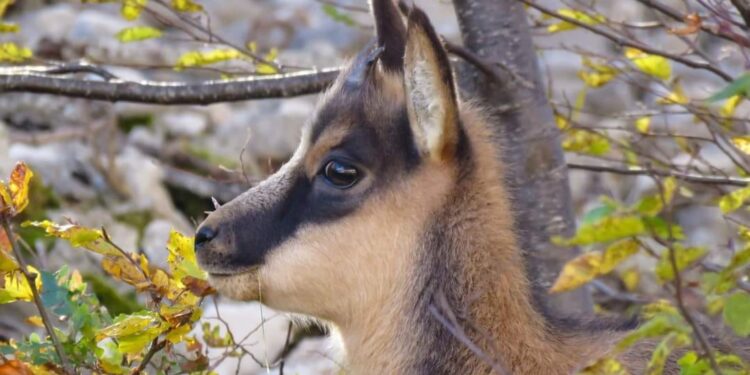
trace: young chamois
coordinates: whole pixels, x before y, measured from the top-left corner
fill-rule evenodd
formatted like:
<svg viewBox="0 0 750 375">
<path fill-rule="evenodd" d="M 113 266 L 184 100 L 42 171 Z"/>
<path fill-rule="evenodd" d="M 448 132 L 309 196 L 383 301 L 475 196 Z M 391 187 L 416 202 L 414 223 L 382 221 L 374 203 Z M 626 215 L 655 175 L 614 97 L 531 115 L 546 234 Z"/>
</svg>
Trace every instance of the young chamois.
<svg viewBox="0 0 750 375">
<path fill-rule="evenodd" d="M 518 243 L 507 191 L 499 183 L 503 172 L 481 112 L 458 97 L 446 52 L 424 12 L 416 8 L 409 9 L 406 25 L 391 0 L 372 0 L 378 43 L 364 49 L 349 65 L 323 97 L 293 157 L 274 175 L 210 214 L 196 233 L 196 253 L 201 266 L 210 273 L 210 282 L 222 294 L 238 300 L 258 300 L 275 309 L 308 315 L 331 323 L 345 345 L 347 374 L 534 374 L 570 374 L 608 351 L 622 334 L 622 329 L 563 327 L 537 307 Z"/>
</svg>

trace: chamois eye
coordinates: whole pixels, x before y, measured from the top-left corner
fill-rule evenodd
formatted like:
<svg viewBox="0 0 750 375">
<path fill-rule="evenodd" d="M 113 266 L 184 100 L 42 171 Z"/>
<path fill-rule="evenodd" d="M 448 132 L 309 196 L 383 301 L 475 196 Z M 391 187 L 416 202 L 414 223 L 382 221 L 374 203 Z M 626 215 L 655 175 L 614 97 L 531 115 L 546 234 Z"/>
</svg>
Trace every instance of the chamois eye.
<svg viewBox="0 0 750 375">
<path fill-rule="evenodd" d="M 330 160 L 325 166 L 322 174 L 327 181 L 334 186 L 341 189 L 345 189 L 355 185 L 359 178 L 359 171 L 351 164 L 337 160 Z"/>
</svg>

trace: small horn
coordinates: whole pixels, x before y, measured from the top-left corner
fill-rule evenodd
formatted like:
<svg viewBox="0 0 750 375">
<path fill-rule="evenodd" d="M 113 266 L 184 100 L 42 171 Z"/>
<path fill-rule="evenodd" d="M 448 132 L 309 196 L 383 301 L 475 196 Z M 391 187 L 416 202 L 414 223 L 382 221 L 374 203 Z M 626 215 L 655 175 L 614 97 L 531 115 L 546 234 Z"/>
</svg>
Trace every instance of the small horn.
<svg viewBox="0 0 750 375">
<path fill-rule="evenodd" d="M 372 65 L 383 52 L 384 51 L 383 47 L 378 47 L 374 48 L 375 44 L 374 42 L 370 42 L 357 56 L 354 61 L 353 61 L 345 82 L 348 87 L 359 87 L 365 80 Z"/>
</svg>

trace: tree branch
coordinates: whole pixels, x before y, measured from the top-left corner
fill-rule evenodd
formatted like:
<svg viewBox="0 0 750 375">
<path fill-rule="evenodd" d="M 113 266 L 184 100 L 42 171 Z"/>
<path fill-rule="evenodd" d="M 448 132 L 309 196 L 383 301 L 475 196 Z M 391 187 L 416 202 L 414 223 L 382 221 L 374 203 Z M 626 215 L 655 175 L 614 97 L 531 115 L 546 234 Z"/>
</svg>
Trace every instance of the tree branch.
<svg viewBox="0 0 750 375">
<path fill-rule="evenodd" d="M 707 62 L 696 61 L 673 54 L 667 53 L 661 50 L 636 41 L 630 40 L 608 31 L 585 23 L 576 19 L 558 13 L 550 9 L 540 5 L 530 0 L 516 0 L 535 9 L 544 14 L 575 25 L 607 39 L 622 47 L 622 46 L 635 48 L 647 53 L 654 55 L 661 56 L 674 61 L 693 68 L 707 70 L 717 75 L 727 82 L 731 82 L 733 79 L 730 75 Z"/>
<path fill-rule="evenodd" d="M 112 102 L 123 101 L 154 104 L 172 105 L 179 104 L 195 104 L 204 105 L 221 102 L 228 102 L 254 99 L 290 97 L 314 93 L 324 90 L 339 74 L 339 68 L 327 68 L 319 70 L 257 77 L 242 78 L 222 81 L 216 80 L 191 83 L 147 81 L 126 81 L 115 79 L 104 81 L 73 77 L 60 77 L 52 75 L 68 72 L 64 67 L 25 66 L 0 68 L 0 92 L 27 92 L 57 95 Z M 101 76 L 104 70 L 98 67 L 96 74 Z M 92 72 L 92 66 L 87 66 L 85 71 Z"/>
<path fill-rule="evenodd" d="M 750 1 L 746 0 L 731 0 L 731 2 L 735 7 L 738 11 L 745 22 L 746 26 L 750 26 Z"/>
<path fill-rule="evenodd" d="M 599 172 L 611 173 L 625 175 L 638 175 L 667 177 L 671 176 L 684 181 L 692 183 L 714 185 L 725 185 L 743 187 L 750 185 L 750 178 L 727 177 L 719 176 L 693 174 L 668 170 L 658 170 L 640 167 L 626 167 L 584 164 L 569 162 L 567 164 L 569 169 L 574 169 Z"/>
</svg>

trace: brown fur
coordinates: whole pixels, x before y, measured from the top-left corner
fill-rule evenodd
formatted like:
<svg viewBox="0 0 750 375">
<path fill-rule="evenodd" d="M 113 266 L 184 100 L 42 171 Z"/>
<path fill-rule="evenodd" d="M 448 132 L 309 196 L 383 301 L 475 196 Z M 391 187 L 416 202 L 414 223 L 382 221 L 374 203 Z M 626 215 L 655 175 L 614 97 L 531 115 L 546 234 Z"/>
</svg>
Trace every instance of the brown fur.
<svg viewBox="0 0 750 375">
<path fill-rule="evenodd" d="M 347 371 L 354 374 L 487 374 L 500 368 L 510 374 L 571 374 L 610 350 L 624 332 L 605 329 L 565 329 L 552 323 L 538 310 L 518 242 L 507 191 L 500 183 L 504 172 L 481 111 L 458 101 L 446 56 L 424 14 L 415 10 L 409 17 L 403 66 L 390 55 L 386 64 L 364 65 L 361 55 L 324 96 L 319 111 L 304 132 L 300 146 L 290 161 L 275 175 L 210 215 L 201 228 L 215 228 L 219 233 L 196 249 L 199 261 L 210 273 L 210 281 L 221 293 L 239 300 L 259 300 L 273 308 L 311 316 L 330 322 L 345 345 Z M 363 163 L 361 179 L 352 187 L 331 193 L 331 186 L 317 185 L 319 175 L 328 160 L 350 142 L 381 163 Z M 302 205 L 314 194 L 321 188 L 330 207 L 347 201 L 353 208 L 339 212 L 336 217 L 288 223 L 315 212 L 293 210 L 286 200 Z M 404 141 L 409 136 L 419 162 L 407 151 L 397 157 L 394 145 Z M 622 358 L 644 362 L 637 348 Z M 387 0 L 374 0 L 373 7 L 394 6 Z M 280 240 L 265 240 L 284 229 Z M 380 31 L 380 39 L 400 41 Z M 392 10 L 379 10 L 378 14 L 393 14 Z M 247 228 L 255 237 L 242 236 Z M 393 22 L 377 22 L 380 28 Z M 301 195 L 294 189 L 308 189 Z"/>
</svg>

